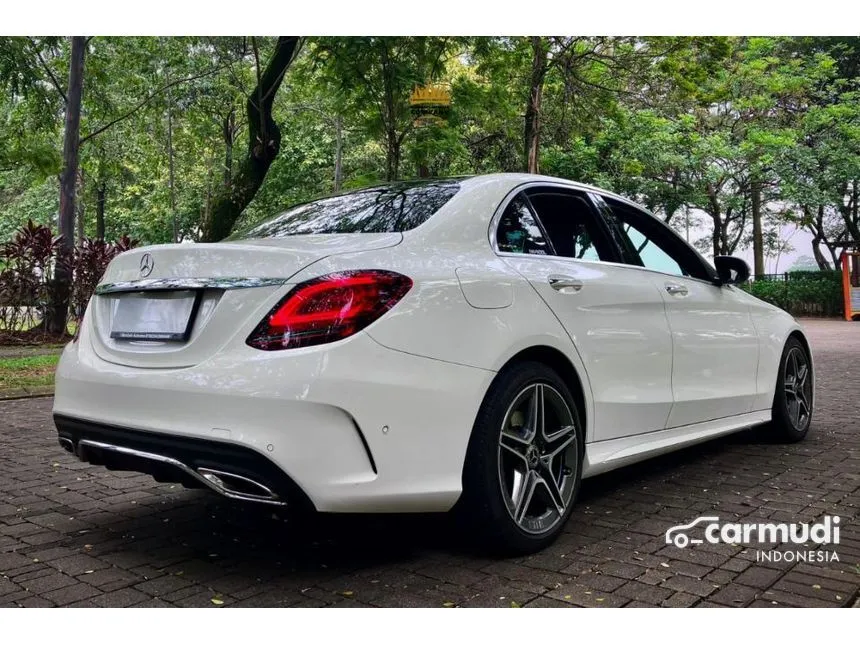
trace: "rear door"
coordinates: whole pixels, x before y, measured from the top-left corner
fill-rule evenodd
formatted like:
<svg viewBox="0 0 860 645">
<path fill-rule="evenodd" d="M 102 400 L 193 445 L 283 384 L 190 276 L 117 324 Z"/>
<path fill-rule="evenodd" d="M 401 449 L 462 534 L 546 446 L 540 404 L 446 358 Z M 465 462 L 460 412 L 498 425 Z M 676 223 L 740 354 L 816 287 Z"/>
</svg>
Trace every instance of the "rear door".
<svg viewBox="0 0 860 645">
<path fill-rule="evenodd" d="M 630 271 L 619 262 L 618 250 L 587 194 L 555 185 L 534 185 L 511 197 L 499 215 L 494 234 L 497 251 L 505 261 L 527 279 L 561 322 L 572 339 L 587 370 L 594 402 L 593 435 L 588 440 L 598 441 L 664 429 L 672 404 L 671 372 L 672 366 L 671 340 L 662 295 L 646 272 Z"/>
<path fill-rule="evenodd" d="M 603 196 L 606 221 L 622 234 L 623 252 L 631 274 L 647 272 L 664 300 L 672 335 L 673 353 L 672 386 L 674 402 L 667 427 L 676 427 L 750 412 L 755 398 L 759 347 L 748 304 L 737 293 L 737 287 L 715 285 L 713 271 L 694 250 L 667 226 L 649 214 L 620 200 Z"/>
</svg>

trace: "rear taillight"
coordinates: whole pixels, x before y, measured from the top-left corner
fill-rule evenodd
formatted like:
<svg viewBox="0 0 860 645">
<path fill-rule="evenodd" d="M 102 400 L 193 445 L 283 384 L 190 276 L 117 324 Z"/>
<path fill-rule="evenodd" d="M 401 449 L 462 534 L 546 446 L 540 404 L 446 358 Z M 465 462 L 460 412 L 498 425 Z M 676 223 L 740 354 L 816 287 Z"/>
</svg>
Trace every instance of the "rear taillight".
<svg viewBox="0 0 860 645">
<path fill-rule="evenodd" d="M 261 322 L 246 341 L 249 346 L 264 350 L 275 350 L 305 347 L 340 340 L 358 332 L 379 318 L 396 304 L 411 288 L 413 280 L 398 273 L 380 270 L 355 270 L 328 274 L 299 284 L 286 295 Z"/>
</svg>

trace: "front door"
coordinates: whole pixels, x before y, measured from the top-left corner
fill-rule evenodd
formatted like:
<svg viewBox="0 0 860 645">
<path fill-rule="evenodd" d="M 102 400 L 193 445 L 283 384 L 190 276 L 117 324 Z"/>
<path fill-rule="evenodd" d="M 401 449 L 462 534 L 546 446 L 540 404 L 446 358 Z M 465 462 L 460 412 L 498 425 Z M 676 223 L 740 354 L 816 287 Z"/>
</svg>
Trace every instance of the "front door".
<svg viewBox="0 0 860 645">
<path fill-rule="evenodd" d="M 700 257 L 673 232 L 653 217 L 623 202 L 606 197 L 604 201 L 611 210 L 629 243 L 628 248 L 635 255 L 632 261 L 641 263 L 663 298 L 672 336 L 673 354 L 672 387 L 674 401 L 667 427 L 676 427 L 751 412 L 756 393 L 756 377 L 759 351 L 757 335 L 748 305 L 737 295 L 737 287 L 716 285 L 707 273 Z"/>
</svg>

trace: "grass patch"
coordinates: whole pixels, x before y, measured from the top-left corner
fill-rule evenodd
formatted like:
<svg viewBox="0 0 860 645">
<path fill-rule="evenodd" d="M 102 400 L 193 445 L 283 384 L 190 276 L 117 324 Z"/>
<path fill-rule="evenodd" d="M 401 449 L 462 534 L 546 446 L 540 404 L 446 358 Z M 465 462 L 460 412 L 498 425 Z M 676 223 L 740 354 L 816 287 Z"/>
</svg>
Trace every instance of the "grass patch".
<svg viewBox="0 0 860 645">
<path fill-rule="evenodd" d="M 7 358 L 0 358 L 0 392 L 12 390 L 25 389 L 52 386 L 54 382 L 54 374 L 60 355 L 42 355 L 40 356 L 30 356 Z"/>
</svg>

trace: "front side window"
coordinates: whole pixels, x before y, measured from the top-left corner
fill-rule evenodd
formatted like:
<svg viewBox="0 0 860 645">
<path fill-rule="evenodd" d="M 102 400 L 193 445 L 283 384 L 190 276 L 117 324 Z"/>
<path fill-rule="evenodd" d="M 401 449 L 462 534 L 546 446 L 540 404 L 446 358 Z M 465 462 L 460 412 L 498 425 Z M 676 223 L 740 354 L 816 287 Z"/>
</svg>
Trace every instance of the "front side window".
<svg viewBox="0 0 860 645">
<path fill-rule="evenodd" d="M 604 212 L 605 218 L 618 234 L 618 239 L 625 257 L 625 262 L 670 275 L 685 276 L 706 280 L 712 279 L 696 252 L 682 241 L 665 225 L 651 216 L 622 202 L 606 197 L 602 197 L 608 208 Z"/>
<path fill-rule="evenodd" d="M 639 230 L 635 228 L 630 224 L 623 224 L 622 229 L 641 261 L 642 266 L 664 273 L 681 276 L 686 274 L 678 263 L 667 253 L 660 248 L 654 241 L 649 239 Z"/>
<path fill-rule="evenodd" d="M 405 182 L 366 189 L 314 201 L 296 206 L 270 219 L 234 234 L 228 239 L 277 238 L 295 235 L 317 234 L 401 232 L 412 229 L 425 222 L 458 192 L 461 184 L 455 180 L 439 180 L 426 182 Z"/>
<path fill-rule="evenodd" d="M 500 252 L 524 254 L 547 255 L 552 253 L 547 244 L 542 230 L 536 221 L 525 199 L 520 194 L 510 202 L 502 215 L 497 228 L 496 235 L 497 245 Z"/>
</svg>

